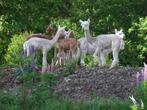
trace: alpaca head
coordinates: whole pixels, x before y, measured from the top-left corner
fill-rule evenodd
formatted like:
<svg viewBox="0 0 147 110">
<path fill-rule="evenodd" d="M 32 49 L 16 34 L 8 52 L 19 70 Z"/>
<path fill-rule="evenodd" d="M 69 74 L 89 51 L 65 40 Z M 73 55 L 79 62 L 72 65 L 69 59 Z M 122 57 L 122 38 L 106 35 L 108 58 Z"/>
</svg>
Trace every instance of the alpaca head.
<svg viewBox="0 0 147 110">
<path fill-rule="evenodd" d="M 69 37 L 70 38 L 74 38 L 74 34 L 73 31 L 71 31 Z"/>
<path fill-rule="evenodd" d="M 59 24 L 57 32 L 61 35 L 59 36 L 65 36 L 66 34 L 65 27 L 60 27 L 60 26 Z"/>
<path fill-rule="evenodd" d="M 82 27 L 85 31 L 88 30 L 89 30 L 90 20 L 89 18 L 87 21 L 84 21 L 80 20 L 81 25 Z"/>
<path fill-rule="evenodd" d="M 125 34 L 124 35 L 123 30 L 122 28 L 119 32 L 116 28 L 115 31 L 115 35 L 116 35 L 121 38 L 124 38 Z"/>
<path fill-rule="evenodd" d="M 51 33 L 52 35 L 55 31 L 55 29 L 50 25 L 49 25 L 46 30 L 46 33 Z"/>
<path fill-rule="evenodd" d="M 70 38 L 74 38 L 74 34 L 73 31 L 66 31 L 65 39 L 66 37 L 66 39 Z"/>
</svg>

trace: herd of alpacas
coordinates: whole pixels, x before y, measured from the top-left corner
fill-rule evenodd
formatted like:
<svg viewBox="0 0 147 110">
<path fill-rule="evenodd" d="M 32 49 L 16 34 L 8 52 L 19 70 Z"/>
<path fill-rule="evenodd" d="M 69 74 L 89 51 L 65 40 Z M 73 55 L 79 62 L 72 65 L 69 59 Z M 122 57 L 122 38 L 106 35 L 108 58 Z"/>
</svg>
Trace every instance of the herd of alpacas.
<svg viewBox="0 0 147 110">
<path fill-rule="evenodd" d="M 90 25 L 90 20 L 88 19 L 89 20 L 85 21 L 80 20 L 80 22 L 81 26 L 84 31 L 84 36 L 86 36 L 79 39 L 76 39 L 74 36 L 74 32 L 72 31 L 67 31 L 66 32 L 65 27 L 60 27 L 59 25 L 57 30 L 50 25 L 48 27 L 46 31 L 46 32 L 50 33 L 50 38 L 48 35 L 40 34 L 33 34 L 29 36 L 27 36 L 27 38 L 23 45 L 24 52 L 25 52 L 27 56 L 30 56 L 31 54 L 30 50 L 33 48 L 33 50 L 41 50 L 43 55 L 42 60 L 42 68 L 41 73 L 43 73 L 47 72 L 48 65 L 47 60 L 47 54 L 50 49 L 54 46 L 55 46 L 55 52 L 54 57 L 56 60 L 55 65 L 60 64 L 64 64 L 70 59 L 77 61 L 80 57 L 80 65 L 84 66 L 85 65 L 85 61 L 84 60 L 86 56 L 86 54 L 90 54 L 94 56 L 93 57 L 94 62 L 100 61 L 99 62 L 99 66 L 105 66 L 106 64 L 106 56 L 112 51 L 113 59 L 110 69 L 118 65 L 119 63 L 119 51 L 123 49 L 124 49 L 124 39 L 123 41 L 124 35 L 123 30 L 117 31 L 115 28 L 115 33 L 113 34 L 102 34 L 95 37 L 93 37 L 91 36 L 89 27 Z M 53 60 L 52 63 L 54 63 Z"/>
</svg>

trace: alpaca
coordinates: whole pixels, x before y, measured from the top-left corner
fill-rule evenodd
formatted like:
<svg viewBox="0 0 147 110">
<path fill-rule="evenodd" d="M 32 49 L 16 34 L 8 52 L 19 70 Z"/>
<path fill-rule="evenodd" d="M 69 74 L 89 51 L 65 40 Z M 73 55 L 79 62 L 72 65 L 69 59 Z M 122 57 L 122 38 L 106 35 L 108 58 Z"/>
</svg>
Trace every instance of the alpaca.
<svg viewBox="0 0 147 110">
<path fill-rule="evenodd" d="M 42 62 L 42 69 L 41 73 L 42 73 L 46 72 L 47 66 L 47 54 L 49 49 L 56 43 L 59 38 L 61 34 L 65 33 L 65 31 L 64 27 L 59 28 L 61 27 L 59 26 L 54 38 L 51 40 L 45 39 L 47 38 L 39 37 L 35 34 L 35 35 L 28 36 L 30 37 L 30 38 L 24 42 L 23 46 L 25 53 L 26 51 L 27 56 L 30 56 L 31 55 L 30 50 L 32 48 L 35 50 L 41 50 L 43 55 Z M 39 36 L 41 36 L 40 34 Z M 36 35 L 36 38 L 35 36 Z"/>
<path fill-rule="evenodd" d="M 124 34 L 121 29 L 120 31 L 114 30 L 117 32 L 114 34 L 105 34 L 99 35 L 96 37 L 92 37 L 90 33 L 90 32 L 89 28 L 90 22 L 89 18 L 87 21 L 84 21 L 80 20 L 81 25 L 84 30 L 85 36 L 88 42 L 93 45 L 96 49 L 93 55 L 94 58 L 98 57 L 96 56 L 100 57 L 100 65 L 103 66 L 106 64 L 106 60 L 104 52 L 105 51 L 111 52 L 112 50 L 113 56 L 113 60 L 110 68 L 112 68 L 118 65 L 119 63 L 119 59 L 118 55 L 120 50 L 123 49 L 124 44 L 123 40 Z"/>
<path fill-rule="evenodd" d="M 63 64 L 65 64 L 66 60 L 68 60 L 70 57 L 71 56 L 74 61 L 75 60 L 77 60 L 77 50 L 79 49 L 79 45 L 80 45 L 79 41 L 76 41 L 78 40 L 74 38 L 74 33 L 71 31 L 66 31 L 64 35 L 59 38 L 56 44 L 55 53 L 55 58 L 56 56 L 58 60 L 57 60 L 60 65 L 62 64 L 62 60 L 63 60 Z M 52 36 L 54 36 L 54 33 L 55 29 L 50 26 L 47 28 L 47 31 L 51 33 Z M 70 54 L 71 52 L 71 55 Z"/>
<path fill-rule="evenodd" d="M 147 64 L 145 62 L 144 64 L 144 81 L 146 81 L 147 83 Z"/>
<path fill-rule="evenodd" d="M 59 39 L 57 42 L 56 47 L 59 53 L 58 52 L 58 56 L 63 57 L 63 59 L 68 60 L 70 57 L 70 52 L 71 54 L 72 59 L 76 61 L 77 59 L 77 52 L 79 48 L 80 44 L 78 40 L 74 38 L 69 38 L 67 39 Z M 65 64 L 65 61 L 64 62 Z"/>
<path fill-rule="evenodd" d="M 83 37 L 78 40 L 80 43 L 80 53 L 79 51 L 77 57 L 78 55 L 78 59 L 81 55 L 80 64 L 80 65 L 85 66 L 85 61 L 84 60 L 86 56 L 86 54 L 93 54 L 94 53 L 96 49 L 92 44 L 88 42 L 86 38 Z M 104 50 L 103 53 L 106 58 L 106 55 L 110 52 L 108 50 Z M 95 58 L 93 59 L 96 64 L 98 58 L 97 57 L 93 57 Z"/>
</svg>

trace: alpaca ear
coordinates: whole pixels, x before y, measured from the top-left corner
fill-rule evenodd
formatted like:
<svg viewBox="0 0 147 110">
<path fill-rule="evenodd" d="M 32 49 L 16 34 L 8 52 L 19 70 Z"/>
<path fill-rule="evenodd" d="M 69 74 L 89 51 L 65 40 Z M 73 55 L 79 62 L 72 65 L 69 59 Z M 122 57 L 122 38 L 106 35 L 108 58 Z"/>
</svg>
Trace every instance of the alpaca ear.
<svg viewBox="0 0 147 110">
<path fill-rule="evenodd" d="M 58 29 L 60 29 L 61 28 L 59 24 Z"/>
<path fill-rule="evenodd" d="M 90 19 L 88 19 L 89 24 L 90 23 Z"/>
<path fill-rule="evenodd" d="M 115 29 L 115 33 L 117 33 L 117 29 Z"/>
<path fill-rule="evenodd" d="M 67 27 L 65 26 L 61 27 L 64 29 Z"/>
<path fill-rule="evenodd" d="M 80 18 L 79 22 L 82 23 L 83 22 Z"/>
<path fill-rule="evenodd" d="M 122 32 L 123 31 L 122 27 L 120 31 Z"/>
<path fill-rule="evenodd" d="M 73 38 L 74 38 L 74 34 L 72 30 L 70 33 L 70 37 Z"/>
<path fill-rule="evenodd" d="M 144 67 L 146 67 L 147 65 L 146 63 L 144 63 Z"/>
<path fill-rule="evenodd" d="M 49 27 L 53 26 L 51 25 L 50 23 Z"/>
</svg>

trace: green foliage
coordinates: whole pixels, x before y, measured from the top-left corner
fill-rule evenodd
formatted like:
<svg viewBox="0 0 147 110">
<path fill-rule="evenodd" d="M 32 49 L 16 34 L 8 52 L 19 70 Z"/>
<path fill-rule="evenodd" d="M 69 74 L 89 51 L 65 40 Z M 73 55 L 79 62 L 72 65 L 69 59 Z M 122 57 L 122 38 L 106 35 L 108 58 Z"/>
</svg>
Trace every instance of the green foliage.
<svg viewBox="0 0 147 110">
<path fill-rule="evenodd" d="M 22 84 L 20 88 L 19 89 L 18 87 L 19 91 L 17 91 L 17 95 L 19 96 L 19 102 L 17 102 L 17 107 L 18 105 L 19 109 L 26 110 L 34 110 L 45 109 L 44 106 L 45 108 L 44 104 L 45 106 L 46 100 L 47 100 L 51 97 L 52 97 L 53 92 L 53 88 L 57 82 L 57 80 L 56 80 L 54 75 L 50 74 L 46 74 L 42 75 L 35 73 L 23 73 L 19 76 L 19 80 L 20 80 Z"/>
<path fill-rule="evenodd" d="M 22 103 L 22 97 L 19 97 L 19 100 L 17 100 L 18 103 L 13 102 L 14 104 L 11 106 L 12 100 L 9 100 L 8 96 L 9 97 L 10 97 L 7 93 L 7 98 L 6 96 L 4 101 L 5 103 L 8 99 L 11 103 L 6 103 L 1 106 L 3 107 L 2 110 L 4 110 L 10 108 L 14 110 L 32 110 L 65 110 L 130 110 L 129 104 L 123 101 L 118 101 L 110 100 L 96 99 L 88 102 L 84 101 L 73 101 L 60 98 L 51 98 L 47 96 L 47 94 L 40 93 L 30 96 L 26 96 L 25 98 L 25 102 Z M 15 99 L 16 98 L 12 99 L 15 100 Z"/>
<path fill-rule="evenodd" d="M 58 25 L 63 26 L 65 26 L 68 30 L 72 30 L 74 32 L 75 36 L 75 38 L 80 38 L 83 34 L 84 33 L 79 30 L 81 30 L 81 26 L 80 28 L 77 23 L 72 22 L 69 18 L 65 19 L 64 17 L 64 19 L 60 18 L 52 18 L 51 20 L 51 24 L 54 26 L 60 26 Z"/>
<path fill-rule="evenodd" d="M 6 61 L 7 64 L 11 66 L 18 66 L 20 62 L 23 63 L 25 63 L 24 59 L 25 61 L 25 58 L 23 48 L 23 43 L 25 42 L 26 36 L 30 33 L 24 32 L 26 33 L 22 33 L 18 35 L 19 34 L 14 35 L 11 39 L 11 42 L 8 46 L 8 48 L 4 57 Z M 29 60 L 28 58 L 27 60 Z"/>
<path fill-rule="evenodd" d="M 5 92 L 0 91 L 0 109 L 3 110 L 18 110 L 18 108 L 16 104 L 17 104 L 17 98 L 13 95 L 9 93 L 4 91 Z"/>
<path fill-rule="evenodd" d="M 136 97 L 140 100 L 138 101 L 142 100 L 144 104 L 144 109 L 142 110 L 146 110 L 147 108 L 147 91 L 146 93 L 147 89 L 147 82 L 142 82 L 137 88 L 136 86 L 135 93 Z M 140 103 L 140 102 L 139 101 L 139 103 Z"/>
<path fill-rule="evenodd" d="M 147 58 L 146 55 L 147 57 L 147 42 L 146 44 L 147 40 L 147 17 L 143 18 L 141 18 L 140 17 L 139 22 L 133 22 L 131 28 L 130 27 L 128 31 L 129 33 L 128 37 L 127 39 L 125 48 L 126 48 L 123 52 L 122 56 L 125 56 L 123 57 L 122 57 L 121 61 L 123 65 L 128 65 L 137 66 L 137 65 L 141 66 L 143 63 L 141 62 L 145 62 Z"/>
<path fill-rule="evenodd" d="M 77 63 L 74 61 L 70 60 L 66 63 L 64 73 L 68 74 L 67 75 L 71 74 L 75 74 L 74 73 L 76 69 Z"/>
<path fill-rule="evenodd" d="M 25 40 L 27 34 L 28 36 L 28 33 L 21 33 L 23 34 L 15 35 L 13 36 L 11 40 L 11 42 L 8 47 L 7 51 L 5 55 L 5 59 L 8 64 L 11 65 L 15 65 L 15 66 L 19 64 L 19 63 L 22 59 L 23 51 L 23 44 Z"/>
</svg>

